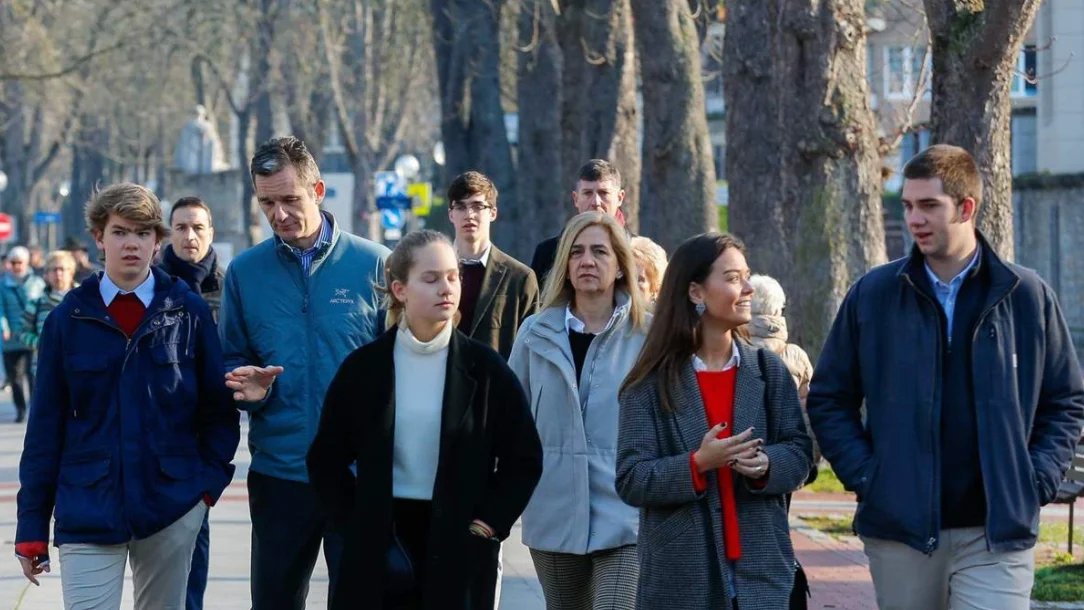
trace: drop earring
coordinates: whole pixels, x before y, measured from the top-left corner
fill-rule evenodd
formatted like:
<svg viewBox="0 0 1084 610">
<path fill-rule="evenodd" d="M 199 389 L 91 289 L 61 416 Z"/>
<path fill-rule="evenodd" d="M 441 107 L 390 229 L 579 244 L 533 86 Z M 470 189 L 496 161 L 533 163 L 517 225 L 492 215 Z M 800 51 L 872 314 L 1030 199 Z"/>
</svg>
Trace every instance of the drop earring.
<svg viewBox="0 0 1084 610">
<path fill-rule="evenodd" d="M 697 313 L 698 316 L 702 316 L 706 310 L 706 305 L 702 302 L 695 304 L 695 309 Z"/>
</svg>

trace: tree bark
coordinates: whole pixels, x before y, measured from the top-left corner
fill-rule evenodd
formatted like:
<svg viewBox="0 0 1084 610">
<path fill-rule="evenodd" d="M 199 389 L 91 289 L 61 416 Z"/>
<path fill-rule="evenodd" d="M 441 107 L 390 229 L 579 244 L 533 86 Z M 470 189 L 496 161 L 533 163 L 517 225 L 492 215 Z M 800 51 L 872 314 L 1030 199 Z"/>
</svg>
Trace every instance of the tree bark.
<svg viewBox="0 0 1084 610">
<path fill-rule="evenodd" d="M 833 318 L 850 285 L 872 267 L 886 261 L 881 197 L 882 191 L 876 133 L 866 77 L 865 13 L 862 0 L 796 0 L 780 3 L 752 0 L 732 0 L 727 3 L 727 28 L 723 57 L 727 126 L 730 228 L 747 244 L 750 268 L 776 277 L 787 291 L 791 337 L 816 359 Z"/>
<path fill-rule="evenodd" d="M 72 150 L 70 189 L 68 204 L 62 207 L 62 225 L 64 234 L 78 239 L 87 245 L 91 260 L 96 260 L 94 240 L 88 235 L 84 216 L 85 204 L 90 201 L 99 183 L 108 183 L 105 152 L 109 149 L 110 139 L 108 129 L 98 117 L 88 114 L 81 118 L 76 144 Z"/>
<path fill-rule="evenodd" d="M 258 22 L 256 41 L 254 82 L 258 83 L 254 96 L 256 131 L 256 146 L 261 145 L 274 136 L 274 116 L 272 98 L 270 93 L 272 76 L 271 56 L 274 51 L 276 0 L 260 0 L 261 10 Z"/>
<path fill-rule="evenodd" d="M 446 166 L 449 178 L 471 169 L 480 171 L 492 179 L 500 192 L 502 213 L 515 219 L 519 211 L 514 167 L 501 104 L 499 31 L 501 10 L 505 0 L 482 2 L 475 0 L 430 0 L 434 32 L 434 40 L 441 105 L 441 132 L 447 159 Z M 494 237 L 498 246 L 518 257 L 528 256 L 530 244 L 525 244 L 511 232 L 499 231 Z"/>
<path fill-rule="evenodd" d="M 960 0 L 925 0 L 931 39 L 933 70 L 931 113 L 932 141 L 962 146 L 975 157 L 983 178 L 983 200 L 979 207 L 978 226 L 994 249 L 1008 261 L 1014 258 L 1011 150 L 1011 102 L 1010 91 L 1017 59 L 1026 36 L 1042 0 L 988 0 L 984 3 Z"/>
<path fill-rule="evenodd" d="M 557 37 L 557 17 L 549 0 L 526 0 L 521 8 L 519 26 L 519 48 L 517 85 L 519 114 L 518 179 L 520 212 L 514 230 L 519 240 L 529 247 L 560 232 L 570 211 L 568 182 L 562 170 L 562 152 L 561 105 L 562 87 L 561 81 L 562 57 Z M 498 232 L 505 232 L 499 225 Z"/>
<path fill-rule="evenodd" d="M 563 218 L 571 212 L 568 193 L 574 189 L 578 168 L 590 158 L 602 158 L 613 162 L 621 173 L 626 196 L 623 208 L 629 228 L 637 230 L 639 220 L 639 186 L 641 175 L 641 158 L 638 138 L 639 120 L 636 104 L 636 67 L 632 15 L 629 0 L 565 0 L 557 29 L 563 57 L 562 86 L 562 186 L 565 190 Z"/>
<path fill-rule="evenodd" d="M 644 122 L 642 180 L 641 185 L 642 223 L 647 233 L 669 251 L 691 236 L 717 227 L 717 208 L 715 200 L 715 176 L 705 112 L 704 94 L 696 29 L 686 0 L 632 0 L 636 43 L 640 55 Z"/>
</svg>

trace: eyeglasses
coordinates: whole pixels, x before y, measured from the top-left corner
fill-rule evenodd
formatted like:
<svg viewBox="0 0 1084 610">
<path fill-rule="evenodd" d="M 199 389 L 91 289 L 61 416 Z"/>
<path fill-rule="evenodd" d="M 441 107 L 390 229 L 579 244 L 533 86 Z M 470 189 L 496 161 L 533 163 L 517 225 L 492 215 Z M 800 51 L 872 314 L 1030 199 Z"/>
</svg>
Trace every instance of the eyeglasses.
<svg viewBox="0 0 1084 610">
<path fill-rule="evenodd" d="M 472 213 L 480 215 L 485 211 L 493 209 L 493 206 L 486 204 L 472 203 L 468 205 L 461 202 L 451 203 L 451 210 L 461 213 L 468 210 Z"/>
</svg>

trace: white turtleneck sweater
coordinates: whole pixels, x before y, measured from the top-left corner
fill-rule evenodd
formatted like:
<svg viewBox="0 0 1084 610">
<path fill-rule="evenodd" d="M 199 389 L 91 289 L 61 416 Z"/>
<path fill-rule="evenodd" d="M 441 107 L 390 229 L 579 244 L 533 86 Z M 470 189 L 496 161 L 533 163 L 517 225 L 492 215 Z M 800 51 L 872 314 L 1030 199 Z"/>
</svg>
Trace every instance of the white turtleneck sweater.
<svg viewBox="0 0 1084 610">
<path fill-rule="evenodd" d="M 414 336 L 405 323 L 400 323 L 393 352 L 395 376 L 395 422 L 393 476 L 393 496 L 400 499 L 431 500 L 439 461 L 440 438 L 448 348 L 454 325 L 450 321 L 433 340 L 423 343 Z"/>
</svg>

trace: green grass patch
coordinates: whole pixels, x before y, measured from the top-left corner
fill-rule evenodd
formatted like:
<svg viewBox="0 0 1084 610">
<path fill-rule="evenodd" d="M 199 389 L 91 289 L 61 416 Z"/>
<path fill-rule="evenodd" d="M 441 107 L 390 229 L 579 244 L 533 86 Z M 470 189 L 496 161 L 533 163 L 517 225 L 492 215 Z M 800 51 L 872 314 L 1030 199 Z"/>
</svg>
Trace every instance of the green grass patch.
<svg viewBox="0 0 1084 610">
<path fill-rule="evenodd" d="M 1080 601 L 1084 600 L 1084 564 L 1061 564 L 1038 568 L 1035 573 L 1034 585 L 1032 592 L 1032 599 L 1038 601 L 1052 601 L 1061 602 Z"/>
<path fill-rule="evenodd" d="M 812 492 L 823 493 L 847 493 L 846 489 L 836 476 L 831 468 L 825 460 L 819 468 L 817 479 L 810 485 L 802 489 Z"/>
<path fill-rule="evenodd" d="M 719 227 L 719 232 L 726 232 L 729 230 L 728 223 L 728 206 L 717 206 L 718 221 Z"/>
<path fill-rule="evenodd" d="M 835 536 L 850 536 L 854 535 L 852 527 L 852 519 L 828 516 L 814 515 L 801 515 L 799 518 L 810 527 L 823 533 Z"/>
<path fill-rule="evenodd" d="M 1061 545 L 1065 545 L 1068 540 L 1068 523 L 1060 522 L 1040 523 L 1039 543 L 1051 543 Z M 1084 527 L 1074 527 L 1074 545 L 1084 544 Z"/>
</svg>

